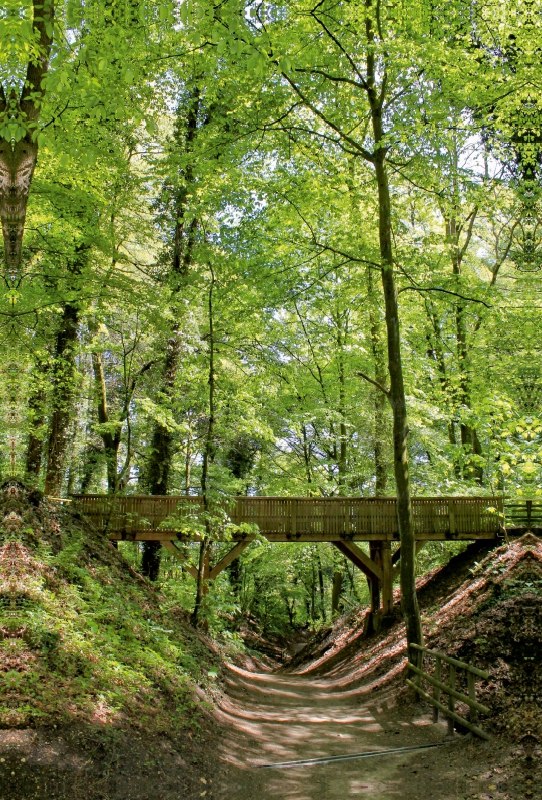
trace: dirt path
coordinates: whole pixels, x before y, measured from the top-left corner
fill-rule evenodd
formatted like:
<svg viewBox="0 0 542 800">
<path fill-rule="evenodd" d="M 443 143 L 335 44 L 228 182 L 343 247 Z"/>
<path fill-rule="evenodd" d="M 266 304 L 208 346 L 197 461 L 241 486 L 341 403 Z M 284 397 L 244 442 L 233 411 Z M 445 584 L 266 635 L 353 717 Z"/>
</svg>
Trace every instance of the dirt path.
<svg viewBox="0 0 542 800">
<path fill-rule="evenodd" d="M 227 768 L 214 792 L 225 800 L 273 799 L 296 800 L 343 800 L 350 797 L 365 796 L 375 800 L 398 797 L 410 800 L 429 798 L 448 800 L 473 797 L 502 800 L 516 795 L 506 782 L 505 753 L 496 743 L 466 742 L 459 737 L 449 746 L 372 758 L 285 769 L 258 768 L 263 764 L 405 747 L 442 741 L 446 735 L 445 723 L 433 724 L 429 712 L 420 709 L 414 714 L 395 708 L 391 692 L 372 691 L 370 686 L 342 677 L 314 678 L 270 672 L 255 673 L 231 666 L 226 677 L 226 696 L 219 713 L 226 730 L 219 744 L 220 756 Z"/>
</svg>

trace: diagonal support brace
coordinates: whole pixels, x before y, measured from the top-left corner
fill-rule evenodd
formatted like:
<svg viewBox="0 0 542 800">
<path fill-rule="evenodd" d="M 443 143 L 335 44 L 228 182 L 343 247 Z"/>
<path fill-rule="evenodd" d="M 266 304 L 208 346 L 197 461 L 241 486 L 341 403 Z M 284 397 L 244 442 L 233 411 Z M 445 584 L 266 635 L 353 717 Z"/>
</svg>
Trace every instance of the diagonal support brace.
<svg viewBox="0 0 542 800">
<path fill-rule="evenodd" d="M 251 540 L 242 540 L 235 545 L 210 571 L 209 577 L 212 579 L 216 578 L 220 572 L 224 570 L 227 566 L 235 560 L 251 542 Z"/>
<path fill-rule="evenodd" d="M 380 566 L 375 563 L 366 553 L 353 542 L 342 540 L 335 540 L 331 543 L 370 579 L 375 578 L 382 582 L 383 576 L 383 572 Z"/>
</svg>

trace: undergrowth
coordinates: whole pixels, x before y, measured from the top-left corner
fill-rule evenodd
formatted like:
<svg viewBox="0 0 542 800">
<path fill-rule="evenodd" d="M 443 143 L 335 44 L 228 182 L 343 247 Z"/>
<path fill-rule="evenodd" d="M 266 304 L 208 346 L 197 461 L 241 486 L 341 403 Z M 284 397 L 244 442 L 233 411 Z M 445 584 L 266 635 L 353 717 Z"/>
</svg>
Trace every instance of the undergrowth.
<svg viewBox="0 0 542 800">
<path fill-rule="evenodd" d="M 53 509 L 43 498 L 14 483 L 4 486 L 0 496 L 2 527 L 0 533 L 0 722 L 1 728 L 64 724 L 73 721 L 143 728 L 148 732 L 170 732 L 198 724 L 196 711 L 206 706 L 195 686 L 204 683 L 217 671 L 214 657 L 188 625 L 183 611 L 165 600 L 150 584 L 135 573 L 108 541 L 66 510 Z"/>
</svg>

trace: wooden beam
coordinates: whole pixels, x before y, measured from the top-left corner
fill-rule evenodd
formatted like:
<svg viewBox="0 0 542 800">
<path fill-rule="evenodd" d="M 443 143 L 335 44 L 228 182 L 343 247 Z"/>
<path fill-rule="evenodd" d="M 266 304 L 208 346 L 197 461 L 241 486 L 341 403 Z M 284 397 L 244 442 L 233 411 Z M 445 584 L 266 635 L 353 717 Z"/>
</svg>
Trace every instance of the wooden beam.
<svg viewBox="0 0 542 800">
<path fill-rule="evenodd" d="M 172 541 L 162 541 L 162 546 L 166 548 L 170 552 L 174 554 L 177 559 L 181 562 L 185 570 L 196 580 L 198 576 L 198 572 L 197 568 L 187 563 L 187 556 L 183 553 L 179 549 Z"/>
<path fill-rule="evenodd" d="M 339 540 L 333 540 L 332 543 L 335 546 L 365 574 L 370 578 L 376 578 L 381 581 L 383 577 L 382 569 L 360 548 L 353 541 Z"/>
<path fill-rule="evenodd" d="M 235 545 L 210 571 L 209 575 L 210 579 L 215 579 L 221 571 L 222 571 L 240 555 L 243 551 L 251 542 L 251 540 L 242 540 Z"/>
<path fill-rule="evenodd" d="M 149 529 L 145 531 L 126 533 L 115 531 L 109 532 L 108 538 L 112 541 L 156 541 L 193 542 L 202 540 L 198 535 L 184 535 L 176 531 Z M 263 532 L 259 534 L 271 542 L 335 542 L 337 534 L 312 533 L 300 534 L 295 538 L 283 532 Z M 418 536 L 417 540 L 425 543 L 431 541 L 454 541 L 497 540 L 496 534 L 475 532 L 463 534 L 457 534 L 452 537 L 448 534 L 435 534 Z M 367 542 L 390 541 L 398 542 L 398 537 L 386 536 L 380 533 L 362 533 L 353 535 L 351 542 Z M 255 540 L 255 536 L 249 534 L 241 540 Z"/>
</svg>

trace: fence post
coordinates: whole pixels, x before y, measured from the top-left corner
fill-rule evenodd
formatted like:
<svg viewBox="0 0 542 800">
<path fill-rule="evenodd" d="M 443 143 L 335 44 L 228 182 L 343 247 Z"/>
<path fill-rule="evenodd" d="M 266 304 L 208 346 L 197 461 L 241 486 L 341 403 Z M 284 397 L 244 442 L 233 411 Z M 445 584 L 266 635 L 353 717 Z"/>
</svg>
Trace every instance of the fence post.
<svg viewBox="0 0 542 800">
<path fill-rule="evenodd" d="M 419 670 L 423 670 L 423 655 L 424 655 L 422 650 L 417 650 L 417 666 Z M 416 679 L 417 685 L 421 687 L 422 677 L 419 673 L 416 677 Z"/>
<path fill-rule="evenodd" d="M 441 666 L 442 662 L 440 657 L 436 655 L 435 660 L 435 678 L 440 681 L 441 679 Z M 437 723 L 439 719 L 439 710 L 437 706 L 433 706 L 433 723 Z M 441 689 L 435 686 L 434 688 L 433 695 L 434 699 L 438 702 L 440 701 Z"/>
<path fill-rule="evenodd" d="M 456 667 L 450 663 L 449 668 L 449 679 L 448 684 L 451 689 L 455 691 L 456 675 Z M 455 699 L 450 693 L 448 696 L 448 708 L 451 712 L 455 712 Z M 454 721 L 450 716 L 448 719 L 448 725 L 447 732 L 450 736 L 454 734 Z"/>
<path fill-rule="evenodd" d="M 468 693 L 470 700 L 476 700 L 475 691 L 475 678 L 474 674 L 467 670 Z M 476 709 L 470 706 L 469 711 L 469 721 L 476 725 L 478 719 L 478 713 Z"/>
</svg>

